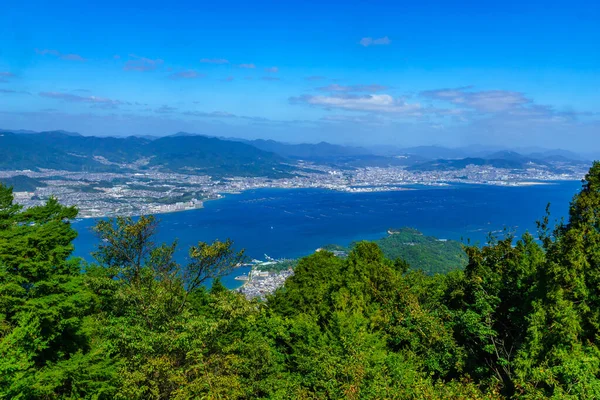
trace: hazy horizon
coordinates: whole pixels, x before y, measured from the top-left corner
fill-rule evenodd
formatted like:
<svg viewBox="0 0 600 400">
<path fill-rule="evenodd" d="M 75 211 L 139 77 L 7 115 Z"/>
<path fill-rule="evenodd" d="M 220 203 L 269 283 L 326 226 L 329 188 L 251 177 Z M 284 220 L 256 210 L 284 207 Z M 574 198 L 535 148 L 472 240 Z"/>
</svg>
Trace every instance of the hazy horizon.
<svg viewBox="0 0 600 400">
<path fill-rule="evenodd" d="M 390 145 L 401 147 L 436 145 L 456 148 L 471 145 L 505 148 L 539 147 L 589 153 L 600 150 L 600 52 L 599 5 L 591 2 L 541 1 L 523 2 L 511 1 L 490 5 L 470 1 L 453 4 L 434 0 L 411 5 L 385 1 L 370 5 L 353 1 L 341 5 L 306 2 L 210 3 L 182 2 L 178 8 L 145 2 L 118 2 L 111 0 L 93 6 L 71 1 L 53 3 L 34 1 L 26 8 L 15 2 L 5 5 L 0 20 L 0 127 L 12 130 L 63 130 L 98 136 L 163 136 L 181 131 L 226 138 L 267 139 L 290 143 L 316 143 L 322 141 L 355 146 Z"/>
<path fill-rule="evenodd" d="M 38 131 L 30 130 L 8 129 L 0 127 L 0 132 L 10 132 L 24 134 L 34 134 L 54 132 L 84 136 L 85 137 L 108 137 L 120 139 L 124 139 L 130 137 L 144 138 L 152 140 L 167 137 L 172 137 L 182 135 L 200 136 L 224 140 L 237 141 L 246 141 L 250 142 L 255 140 L 272 141 L 289 145 L 313 145 L 323 143 L 331 144 L 340 146 L 362 148 L 378 153 L 382 153 L 393 152 L 394 149 L 401 150 L 405 150 L 421 148 L 437 148 L 441 149 L 471 151 L 465 154 L 465 157 L 473 156 L 477 153 L 485 153 L 507 151 L 512 151 L 525 154 L 543 152 L 550 151 L 548 152 L 558 151 L 571 152 L 580 156 L 595 157 L 600 157 L 600 152 L 594 151 L 573 151 L 562 148 L 545 147 L 541 145 L 516 147 L 497 145 L 486 145 L 477 143 L 461 146 L 444 145 L 436 143 L 428 145 L 400 146 L 399 145 L 389 146 L 388 151 L 377 151 L 386 147 L 386 144 L 376 143 L 370 143 L 360 144 L 348 142 L 335 142 L 323 140 L 317 141 L 309 141 L 299 138 L 295 141 L 277 140 L 266 137 L 261 137 L 246 139 L 240 137 L 230 136 L 227 137 L 193 132 L 173 132 L 156 135 L 112 135 L 108 134 L 104 135 L 89 135 L 78 132 L 61 129 Z"/>
</svg>

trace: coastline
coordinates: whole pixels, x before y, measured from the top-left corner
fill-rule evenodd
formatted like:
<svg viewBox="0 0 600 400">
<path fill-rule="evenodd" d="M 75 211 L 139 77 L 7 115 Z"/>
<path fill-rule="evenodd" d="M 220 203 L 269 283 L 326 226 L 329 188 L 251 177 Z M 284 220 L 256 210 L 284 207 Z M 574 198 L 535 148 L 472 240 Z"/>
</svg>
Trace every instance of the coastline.
<svg viewBox="0 0 600 400">
<path fill-rule="evenodd" d="M 414 191 L 426 189 L 449 189 L 461 187 L 478 187 L 485 186 L 512 188 L 553 185 L 559 184 L 562 182 L 578 182 L 580 179 L 567 179 L 563 180 L 539 181 L 507 181 L 473 182 L 438 182 L 429 184 L 421 183 L 408 183 L 400 187 L 395 186 L 390 188 L 381 187 L 373 188 L 365 188 L 366 190 L 344 190 L 336 188 L 322 187 L 267 187 L 251 188 L 242 190 L 218 192 L 219 197 L 200 200 L 204 203 L 212 202 L 225 199 L 230 195 L 240 195 L 250 191 L 273 190 L 289 191 L 296 190 L 323 190 L 342 193 L 357 194 L 394 192 L 407 191 Z M 127 214 L 128 216 L 137 217 L 144 215 L 160 215 L 180 213 L 201 210 L 206 207 L 203 206 L 199 208 L 192 208 L 177 210 L 168 210 L 156 212 Z M 106 215 L 100 215 L 98 216 L 78 216 L 77 219 L 88 219 L 107 218 L 112 216 Z"/>
<path fill-rule="evenodd" d="M 207 203 L 205 209 L 186 214 L 175 212 L 156 217 L 161 221 L 156 242 L 171 242 L 177 238 L 181 250 L 177 254 L 178 262 L 187 263 L 187 249 L 197 243 L 229 238 L 234 241 L 236 248 L 244 248 L 248 257 L 262 259 L 265 253 L 277 259 L 295 259 L 311 254 L 315 249 L 333 243 L 346 246 L 356 240 L 374 240 L 385 237 L 390 227 L 411 226 L 427 235 L 468 243 L 485 243 L 487 232 L 508 228 L 520 234 L 526 231 L 536 232 L 535 219 L 544 214 L 546 199 L 553 204 L 567 204 L 581 185 L 577 182 L 559 182 L 555 185 L 523 186 L 513 189 L 483 185 L 459 185 L 453 189 L 431 188 L 431 190 L 355 195 L 320 189 L 290 191 L 283 188 L 247 191 L 239 196 L 226 196 L 217 203 Z M 78 232 L 75 255 L 90 261 L 90 253 L 94 251 L 98 242 L 91 229 L 97 218 L 78 219 L 73 226 Z M 235 269 L 232 275 L 223 280 L 226 287 L 237 288 L 244 283 L 233 278 L 248 272 L 249 269 Z M 553 218 L 568 214 L 568 207 L 553 207 Z"/>
</svg>

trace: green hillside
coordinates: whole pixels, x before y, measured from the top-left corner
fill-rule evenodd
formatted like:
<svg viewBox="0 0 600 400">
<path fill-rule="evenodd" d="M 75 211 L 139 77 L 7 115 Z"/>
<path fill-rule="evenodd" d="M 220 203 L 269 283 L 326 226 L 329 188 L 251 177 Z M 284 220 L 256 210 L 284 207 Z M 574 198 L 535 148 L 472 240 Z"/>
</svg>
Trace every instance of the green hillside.
<svg viewBox="0 0 600 400">
<path fill-rule="evenodd" d="M 5 132 L 0 132 L 0 169 L 7 170 L 19 170 L 28 169 L 35 170 L 39 168 L 74 171 L 108 171 L 113 169 L 94 160 L 88 155 L 72 153 L 57 144 L 53 141 L 41 134 L 17 134 Z M 73 140 L 72 137 L 67 140 Z"/>
<path fill-rule="evenodd" d="M 170 136 L 157 139 L 144 146 L 143 153 L 150 158 L 150 165 L 161 169 L 180 172 L 192 172 L 221 176 L 227 175 L 248 176 L 263 176 L 272 177 L 289 176 L 290 167 L 284 164 L 285 159 L 272 153 L 258 149 L 248 144 L 195 135 L 184 135 L 180 136 Z"/>
<path fill-rule="evenodd" d="M 379 247 L 386 258 L 392 260 L 400 259 L 407 262 L 412 270 L 421 270 L 429 275 L 437 273 L 446 273 L 450 271 L 464 268 L 469 260 L 460 242 L 449 240 L 441 240 L 437 238 L 424 235 L 416 229 L 404 227 L 399 229 L 389 229 L 387 237 L 372 241 Z M 348 248 L 338 245 L 332 244 L 321 247 L 326 250 L 339 254 L 350 252 L 359 242 L 355 242 Z"/>
<path fill-rule="evenodd" d="M 38 187 L 46 187 L 47 185 L 39 180 L 22 175 L 18 175 L 10 178 L 0 178 L 0 183 L 8 187 L 12 187 L 14 191 L 24 191 L 33 192 Z"/>
<path fill-rule="evenodd" d="M 0 169 L 6 170 L 43 168 L 72 171 L 121 171 L 128 170 L 132 167 L 115 165 L 119 164 L 126 165 L 142 160 L 146 161 L 141 168 L 156 168 L 162 171 L 172 172 L 205 174 L 217 176 L 249 176 L 288 177 L 293 169 L 288 160 L 271 152 L 261 150 L 248 144 L 196 135 L 174 135 L 153 140 L 135 137 L 90 137 L 57 131 L 28 134 L 20 134 L 9 132 L 0 132 Z"/>
<path fill-rule="evenodd" d="M 452 270 L 463 268 L 467 265 L 468 259 L 464 251 L 461 243 L 452 240 L 447 241 L 424 235 L 415 229 L 407 228 L 396 229 L 389 231 L 393 233 L 381 239 L 375 241 L 382 251 L 385 257 L 393 260 L 400 258 L 408 262 L 411 268 L 423 270 L 426 274 L 441 273 L 446 273 Z"/>
<path fill-rule="evenodd" d="M 516 169 L 522 169 L 528 167 L 532 162 L 540 166 L 546 166 L 547 164 L 538 160 L 520 159 L 495 159 L 473 158 L 465 158 L 461 159 L 440 159 L 410 166 L 406 169 L 412 171 L 426 171 L 451 170 L 462 169 L 469 165 L 495 167 L 493 168 Z"/>
</svg>

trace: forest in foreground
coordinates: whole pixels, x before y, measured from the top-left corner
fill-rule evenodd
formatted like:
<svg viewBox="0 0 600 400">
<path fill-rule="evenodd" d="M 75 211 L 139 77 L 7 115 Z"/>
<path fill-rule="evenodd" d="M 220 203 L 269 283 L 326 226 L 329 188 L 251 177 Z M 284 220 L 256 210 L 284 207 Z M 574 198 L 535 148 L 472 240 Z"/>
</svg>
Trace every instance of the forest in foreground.
<svg viewBox="0 0 600 400">
<path fill-rule="evenodd" d="M 188 263 L 180 264 L 174 259 L 177 243 L 155 243 L 158 222 L 152 217 L 106 219 L 95 225 L 98 242 L 93 264 L 71 256 L 76 233 L 69 223 L 78 212 L 51 199 L 45 205 L 25 210 L 13 201 L 12 189 L 0 185 L 0 399 L 312 399 L 316 398 L 347 399 L 483 399 L 600 398 L 600 163 L 594 163 L 570 206 L 568 219 L 553 226 L 549 214 L 539 222 L 537 235 L 499 237 L 483 247 L 465 247 L 468 258 L 466 268 L 429 276 L 401 259 L 386 259 L 376 243 L 358 242 L 345 259 L 323 250 L 300 260 L 287 284 L 264 302 L 246 300 L 241 294 L 226 290 L 217 279 L 246 258 L 228 242 L 199 243 L 189 249 Z M 209 291 L 203 283 L 217 278 Z"/>
</svg>

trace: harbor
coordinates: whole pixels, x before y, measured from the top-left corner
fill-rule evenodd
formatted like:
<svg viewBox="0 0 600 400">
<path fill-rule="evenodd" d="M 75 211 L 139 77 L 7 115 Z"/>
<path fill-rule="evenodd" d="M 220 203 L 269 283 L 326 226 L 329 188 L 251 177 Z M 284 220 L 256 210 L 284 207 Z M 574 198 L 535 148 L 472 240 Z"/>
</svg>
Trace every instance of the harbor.
<svg viewBox="0 0 600 400">
<path fill-rule="evenodd" d="M 256 298 L 261 300 L 265 300 L 267 295 L 271 295 L 280 287 L 284 284 L 287 279 L 294 274 L 293 267 L 295 260 L 283 259 L 275 259 L 265 254 L 265 261 L 255 259 L 243 266 L 250 266 L 251 269 L 247 275 L 238 275 L 234 279 L 240 281 L 244 281 L 244 284 L 237 290 L 250 300 Z"/>
</svg>

